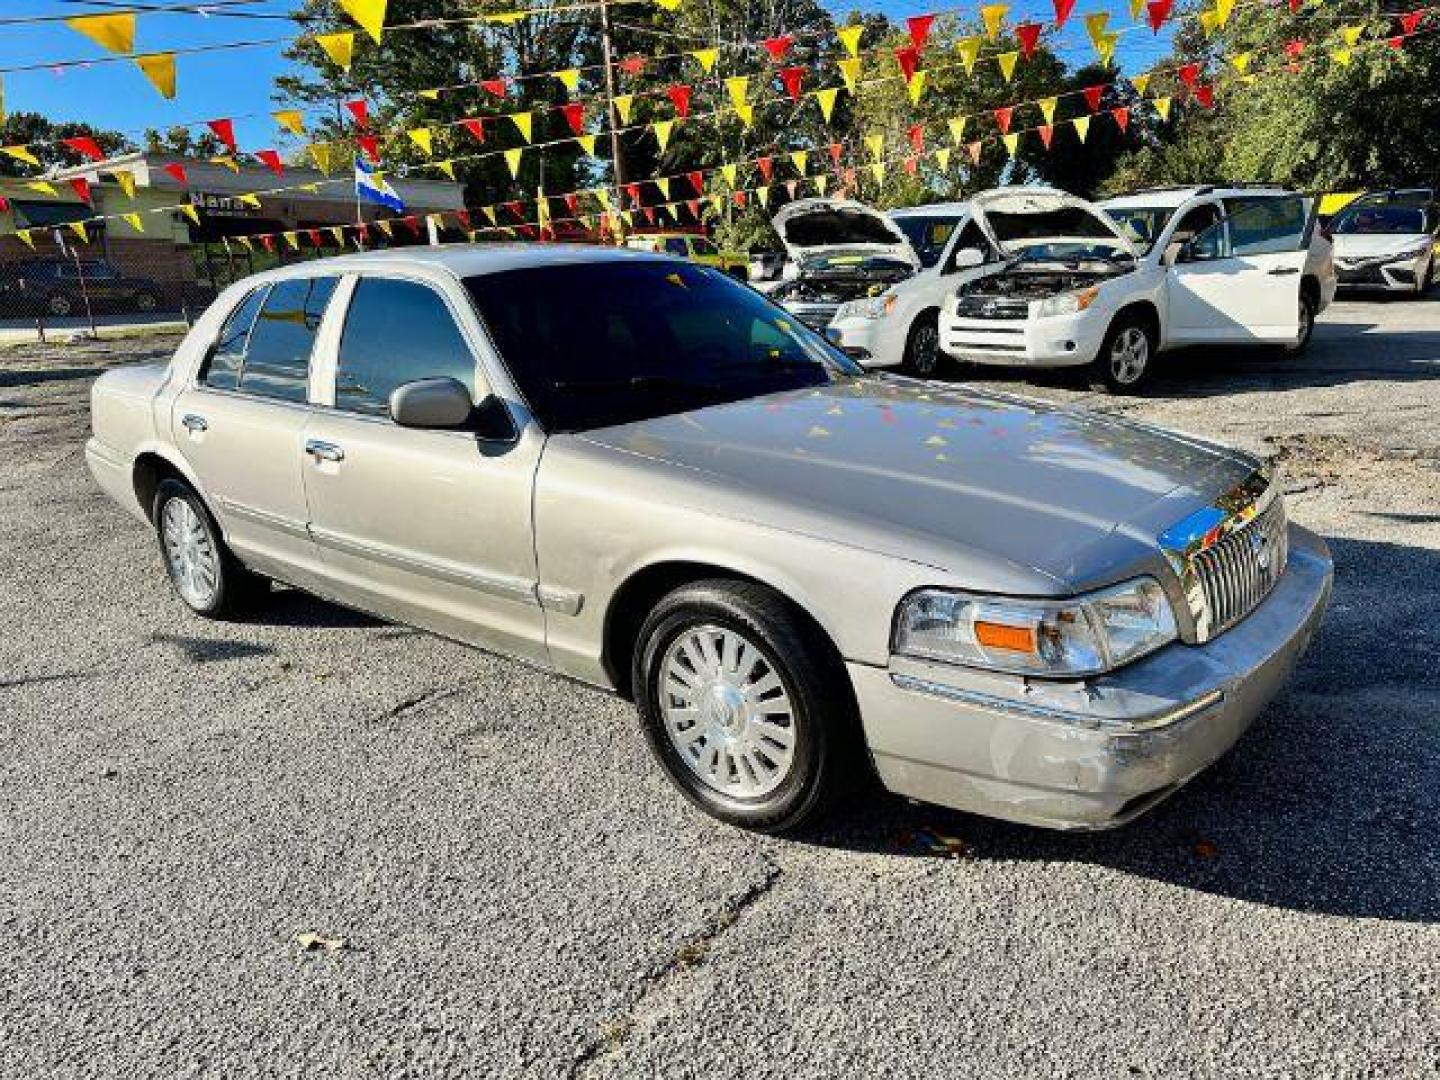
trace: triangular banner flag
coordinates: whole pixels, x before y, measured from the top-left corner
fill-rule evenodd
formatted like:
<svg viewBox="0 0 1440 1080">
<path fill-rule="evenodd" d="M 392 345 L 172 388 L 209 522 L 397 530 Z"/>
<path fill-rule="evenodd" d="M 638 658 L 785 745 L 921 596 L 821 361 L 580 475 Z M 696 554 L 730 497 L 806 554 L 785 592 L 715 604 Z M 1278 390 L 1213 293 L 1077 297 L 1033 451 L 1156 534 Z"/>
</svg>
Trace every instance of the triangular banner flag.
<svg viewBox="0 0 1440 1080">
<path fill-rule="evenodd" d="M 504 156 L 506 163 L 513 178 L 518 178 L 523 152 L 523 148 L 515 148 L 504 150 Z"/>
<path fill-rule="evenodd" d="M 127 54 L 133 52 L 136 26 L 136 15 L 131 11 L 123 14 L 78 16 L 65 19 L 66 24 L 73 30 L 83 35 L 110 52 L 118 54 Z"/>
<path fill-rule="evenodd" d="M 1045 124 L 1036 129 L 1040 135 L 1043 145 L 1046 150 L 1050 149 L 1053 139 L 1054 127 L 1050 124 Z"/>
<path fill-rule="evenodd" d="M 578 88 L 579 76 L 579 70 L 575 68 L 570 68 L 557 71 L 553 73 L 556 79 L 564 86 L 568 93 L 572 94 L 576 92 Z"/>
<path fill-rule="evenodd" d="M 1020 136 L 1019 132 L 1005 133 L 1002 138 L 1008 152 L 1009 156 L 1013 158 L 1017 153 Z"/>
<path fill-rule="evenodd" d="M 613 102 L 617 113 L 623 125 L 628 125 L 630 121 L 634 98 L 634 94 L 615 95 Z"/>
<path fill-rule="evenodd" d="M 746 128 L 750 128 L 753 124 L 754 120 L 754 106 L 749 103 L 734 106 L 734 112 Z"/>
<path fill-rule="evenodd" d="M 1130 77 L 1130 81 L 1137 93 L 1142 97 L 1146 94 L 1151 78 L 1150 73 L 1135 75 Z"/>
<path fill-rule="evenodd" d="M 382 32 L 388 0 L 339 0 L 340 5 L 348 15 L 371 36 L 377 44 L 381 41 Z"/>
<path fill-rule="evenodd" d="M 177 85 L 176 61 L 174 53 L 154 53 L 135 58 L 135 64 L 161 96 L 168 100 L 176 97 Z"/>
<path fill-rule="evenodd" d="M 1013 51 L 1000 54 L 996 57 L 997 63 L 1002 75 L 1007 83 L 1012 81 L 1020 53 Z"/>
<path fill-rule="evenodd" d="M 945 146 L 934 151 L 934 156 L 937 164 L 941 172 L 948 172 L 952 150 Z"/>
<path fill-rule="evenodd" d="M 850 57 L 857 57 L 859 43 L 864 29 L 863 25 L 856 24 L 840 28 L 836 31 L 836 35 Z"/>
<path fill-rule="evenodd" d="M 923 70 L 917 70 L 907 83 L 907 92 L 912 104 L 918 104 L 925 88 L 927 79 L 927 72 Z"/>
<path fill-rule="evenodd" d="M 1342 36 L 1348 46 L 1353 48 L 1356 44 L 1364 29 L 1363 24 L 1355 24 L 1357 25 L 1346 26 L 1341 29 Z"/>
<path fill-rule="evenodd" d="M 1053 0 L 1053 4 L 1055 13 L 1055 20 L 1054 24 L 1057 31 L 1063 27 L 1071 14 L 1075 5 L 1075 0 Z"/>
<path fill-rule="evenodd" d="M 219 140 L 234 154 L 238 149 L 234 133 L 233 121 L 227 118 L 207 121 L 207 125 Z"/>
<path fill-rule="evenodd" d="M 837 63 L 846 87 L 851 93 L 855 93 L 861 71 L 863 61 L 857 57 L 839 59 Z"/>
<path fill-rule="evenodd" d="M 1171 102 L 1171 97 L 1165 96 L 1153 100 L 1152 103 L 1157 113 L 1162 119 L 1168 121 L 1170 112 Z"/>
<path fill-rule="evenodd" d="M 816 91 L 815 97 L 820 107 L 823 118 L 827 123 L 831 120 L 840 88 L 832 87 Z"/>
<path fill-rule="evenodd" d="M 1098 48 L 1100 42 L 1105 35 L 1110 15 L 1108 11 L 1091 12 L 1083 17 L 1087 34 L 1093 46 Z"/>
<path fill-rule="evenodd" d="M 1227 23 L 1236 4 L 1236 0 L 1216 0 L 1215 12 L 1216 11 L 1218 25 L 1223 26 Z"/>
<path fill-rule="evenodd" d="M 1111 115 L 1122 132 L 1126 131 L 1128 127 L 1130 111 L 1128 107 L 1116 107 L 1111 110 Z"/>
<path fill-rule="evenodd" d="M 789 156 L 794 167 L 799 174 L 805 175 L 807 171 L 808 161 L 808 153 L 803 150 L 791 152 Z"/>
<path fill-rule="evenodd" d="M 1173 7 L 1173 0 L 1150 0 L 1146 5 L 1147 20 L 1153 31 L 1157 34 L 1169 17 Z"/>
<path fill-rule="evenodd" d="M 1229 62 L 1238 73 L 1243 75 L 1247 72 L 1251 62 L 1253 53 L 1245 52 L 1231 57 Z M 1189 78 L 1184 80 L 1187 86 L 1194 87 L 1195 77 L 1198 73 L 1198 67 L 1194 65 L 1187 65 L 1188 69 L 1193 69 Z"/>
<path fill-rule="evenodd" d="M 654 121 L 651 125 L 661 151 L 665 151 L 668 146 L 674 124 L 673 120 Z"/>
<path fill-rule="evenodd" d="M 88 231 L 85 222 L 81 221 L 68 222 L 69 227 L 74 234 L 78 237 L 81 243 L 88 244 L 89 240 Z"/>
<path fill-rule="evenodd" d="M 575 141 L 579 144 L 586 154 L 592 157 L 596 156 L 596 137 L 594 134 L 578 135 Z"/>
<path fill-rule="evenodd" d="M 0 148 L 0 152 L 13 159 L 32 166 L 38 167 L 42 164 L 37 157 L 26 147 L 21 145 Z"/>
<path fill-rule="evenodd" d="M 981 7 L 981 13 L 987 35 L 992 42 L 996 40 L 1006 15 L 1009 9 L 1009 5 L 1004 3 L 993 3 Z"/>
<path fill-rule="evenodd" d="M 718 58 L 719 50 L 715 48 L 692 50 L 689 54 L 699 63 L 703 71 L 707 74 L 712 72 Z"/>
<path fill-rule="evenodd" d="M 528 110 L 522 112 L 510 114 L 510 118 L 523 139 L 528 143 L 532 141 L 533 117 L 532 111 Z"/>
<path fill-rule="evenodd" d="M 416 128 L 408 131 L 408 137 L 423 153 L 428 158 L 433 156 L 433 128 Z"/>
<path fill-rule="evenodd" d="M 972 74 L 980 53 L 981 41 L 978 37 L 966 37 L 957 41 L 955 47 L 962 60 L 966 73 Z"/>
<path fill-rule="evenodd" d="M 883 133 L 873 133 L 865 137 L 866 144 L 870 151 L 873 158 L 877 161 L 883 159 L 885 151 L 885 137 Z"/>
<path fill-rule="evenodd" d="M 140 213 L 125 213 L 121 215 L 122 219 L 136 232 L 144 233 L 144 229 L 142 219 Z"/>
<path fill-rule="evenodd" d="M 127 170 L 121 170 L 112 173 L 113 178 L 121 188 L 127 199 L 134 199 L 136 191 L 136 183 L 134 174 Z"/>
<path fill-rule="evenodd" d="M 280 127 L 297 135 L 303 135 L 305 131 L 303 113 L 299 110 L 280 110 L 272 113 L 273 118 Z"/>
<path fill-rule="evenodd" d="M 912 44 L 918 49 L 923 49 L 928 39 L 930 30 L 936 18 L 935 14 L 924 14 L 907 18 L 906 23 Z"/>
<path fill-rule="evenodd" d="M 993 110 L 993 114 L 998 127 L 1002 133 L 1008 133 L 1010 129 L 1013 117 L 1014 106 L 1004 106 Z"/>
<path fill-rule="evenodd" d="M 683 119 L 689 116 L 691 96 L 691 87 L 686 84 L 673 84 L 666 88 L 666 93 L 675 109 L 678 118 Z"/>
<path fill-rule="evenodd" d="M 354 34 L 350 32 L 316 35 L 313 40 L 326 54 L 333 63 L 344 71 L 349 71 L 353 62 L 354 42 Z"/>
<path fill-rule="evenodd" d="M 952 140 L 958 148 L 962 143 L 968 120 L 968 116 L 961 116 L 948 119 L 947 122 L 948 127 Z"/>
<path fill-rule="evenodd" d="M 801 95 L 804 77 L 807 69 L 803 66 L 788 66 L 778 70 L 778 75 L 789 97 L 794 101 L 798 101 Z"/>
<path fill-rule="evenodd" d="M 1078 137 L 1081 142 L 1085 142 L 1087 137 L 1090 123 L 1090 116 L 1081 116 L 1073 119 L 1073 124 Z"/>
<path fill-rule="evenodd" d="M 570 102 L 560 106 L 560 110 L 573 134 L 582 136 L 584 129 L 584 103 L 578 102 Z"/>
<path fill-rule="evenodd" d="M 738 109 L 747 104 L 749 76 L 736 76 L 725 79 L 726 89 L 734 106 Z"/>
<path fill-rule="evenodd" d="M 1043 27 L 1037 23 L 1026 22 L 1019 25 L 1015 28 L 1016 37 L 1021 47 L 1021 52 L 1024 57 L 1030 58 L 1036 49 Z"/>
<path fill-rule="evenodd" d="M 194 226 L 199 227 L 201 223 L 199 213 L 197 209 L 193 204 L 188 203 L 184 203 L 179 205 L 178 209 Z"/>
<path fill-rule="evenodd" d="M 1042 99 L 1036 103 L 1045 119 L 1046 124 L 1053 124 L 1056 111 L 1058 104 L 1058 98 L 1054 96 Z"/>
</svg>

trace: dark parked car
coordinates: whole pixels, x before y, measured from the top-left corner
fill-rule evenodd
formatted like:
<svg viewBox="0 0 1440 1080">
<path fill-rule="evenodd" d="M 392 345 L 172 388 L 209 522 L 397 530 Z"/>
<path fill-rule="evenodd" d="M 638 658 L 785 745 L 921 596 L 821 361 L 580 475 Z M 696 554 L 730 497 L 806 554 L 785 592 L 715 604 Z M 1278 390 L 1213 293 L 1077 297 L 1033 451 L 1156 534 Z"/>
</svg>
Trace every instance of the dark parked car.
<svg viewBox="0 0 1440 1080">
<path fill-rule="evenodd" d="M 41 314 L 57 318 L 84 314 L 87 293 L 92 308 L 150 313 L 160 309 L 166 289 L 155 279 L 124 275 L 109 262 L 102 260 L 81 260 L 78 265 L 73 259 L 29 259 L 6 268 L 0 275 L 0 294 L 6 308 L 28 315 Z"/>
</svg>

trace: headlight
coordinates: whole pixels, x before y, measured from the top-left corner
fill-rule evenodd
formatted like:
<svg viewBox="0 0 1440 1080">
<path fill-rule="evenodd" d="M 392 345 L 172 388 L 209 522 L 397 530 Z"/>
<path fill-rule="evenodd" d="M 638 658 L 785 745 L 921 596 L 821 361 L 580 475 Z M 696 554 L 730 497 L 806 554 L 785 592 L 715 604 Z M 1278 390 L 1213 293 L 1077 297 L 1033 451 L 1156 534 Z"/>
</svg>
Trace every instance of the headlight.
<svg viewBox="0 0 1440 1080">
<path fill-rule="evenodd" d="M 1431 248 L 1432 244 L 1428 241 L 1413 247 L 1396 253 L 1388 257 L 1390 261 L 1407 261 L 1417 259 L 1425 255 Z"/>
<path fill-rule="evenodd" d="M 1086 310 L 1093 304 L 1099 293 L 1098 286 L 1064 293 L 1046 298 L 1038 302 L 1035 314 L 1039 317 L 1073 314 Z"/>
<path fill-rule="evenodd" d="M 896 298 L 894 294 L 849 301 L 840 305 L 836 315 L 836 319 L 855 317 L 870 319 L 878 319 L 886 316 L 892 312 L 896 304 Z"/>
<path fill-rule="evenodd" d="M 935 589 L 921 590 L 904 599 L 897 614 L 892 651 L 896 653 L 1012 673 L 1062 677 L 1086 676 L 1111 670 L 1177 639 L 1173 610 L 1159 583 L 1149 576 L 1066 601 L 1008 599 Z"/>
</svg>

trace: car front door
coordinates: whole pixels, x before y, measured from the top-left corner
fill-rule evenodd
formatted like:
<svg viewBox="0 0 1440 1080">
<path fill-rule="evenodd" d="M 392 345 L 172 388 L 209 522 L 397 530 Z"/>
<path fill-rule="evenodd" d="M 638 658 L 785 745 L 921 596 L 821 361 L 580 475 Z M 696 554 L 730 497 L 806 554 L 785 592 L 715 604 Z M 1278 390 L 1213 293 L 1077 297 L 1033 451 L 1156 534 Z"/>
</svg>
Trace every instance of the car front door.
<svg viewBox="0 0 1440 1080">
<path fill-rule="evenodd" d="M 312 534 L 325 560 L 331 589 L 341 599 L 377 613 L 508 654 L 545 661 L 544 620 L 539 604 L 530 497 L 544 437 L 532 423 L 522 424 L 507 437 L 483 438 L 473 430 L 426 430 L 397 426 L 388 415 L 389 394 L 399 385 L 423 378 L 457 378 L 480 403 L 492 389 L 477 357 L 488 345 L 467 297 L 451 295 L 443 282 L 368 274 L 345 283 L 345 318 L 326 364 L 324 407 L 317 409 L 306 428 L 304 477 Z"/>
<path fill-rule="evenodd" d="M 230 315 L 193 382 L 177 396 L 171 415 L 173 440 L 200 482 L 203 494 L 223 525 L 228 544 L 252 569 L 294 584 L 313 588 L 321 570 L 319 554 L 308 535 L 308 512 L 303 484 L 303 432 L 310 414 L 310 361 L 338 277 L 285 279 L 253 290 Z"/>
<path fill-rule="evenodd" d="M 1170 343 L 1293 343 L 1299 334 L 1301 284 L 1310 232 L 1308 206 L 1302 195 L 1253 197 L 1228 201 L 1219 220 L 1199 231 L 1175 253 L 1166 277 Z"/>
</svg>

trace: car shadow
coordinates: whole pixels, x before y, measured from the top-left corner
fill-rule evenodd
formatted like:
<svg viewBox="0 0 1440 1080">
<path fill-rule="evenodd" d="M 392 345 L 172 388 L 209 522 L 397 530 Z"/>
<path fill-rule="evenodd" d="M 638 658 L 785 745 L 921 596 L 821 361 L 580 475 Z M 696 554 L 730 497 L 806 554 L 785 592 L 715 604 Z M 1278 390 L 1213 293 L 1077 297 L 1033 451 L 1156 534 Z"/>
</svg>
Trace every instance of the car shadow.
<svg viewBox="0 0 1440 1080">
<path fill-rule="evenodd" d="M 53 382 L 72 381 L 94 378 L 105 372 L 105 367 L 74 367 L 8 370 L 0 368 L 0 388 L 11 388 L 36 385 Z"/>
<path fill-rule="evenodd" d="M 302 628 L 352 629 L 377 627 L 385 624 L 382 620 L 362 612 L 326 600 L 296 588 L 276 585 L 262 606 L 251 615 L 250 621 L 269 625 Z"/>
<path fill-rule="evenodd" d="M 861 812 L 847 812 L 803 841 L 819 845 L 902 856 L 1095 865 L 1219 896 L 1303 912 L 1417 922 L 1440 922 L 1440 677 L 1433 613 L 1440 602 L 1440 551 L 1339 538 L 1330 542 L 1336 562 L 1336 592 L 1323 626 L 1291 680 L 1233 751 L 1156 809 L 1116 831 L 1065 833 L 1021 826 L 882 796 Z"/>
</svg>

